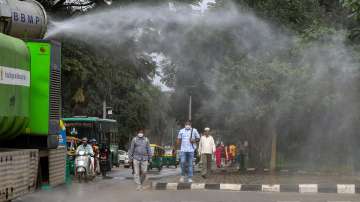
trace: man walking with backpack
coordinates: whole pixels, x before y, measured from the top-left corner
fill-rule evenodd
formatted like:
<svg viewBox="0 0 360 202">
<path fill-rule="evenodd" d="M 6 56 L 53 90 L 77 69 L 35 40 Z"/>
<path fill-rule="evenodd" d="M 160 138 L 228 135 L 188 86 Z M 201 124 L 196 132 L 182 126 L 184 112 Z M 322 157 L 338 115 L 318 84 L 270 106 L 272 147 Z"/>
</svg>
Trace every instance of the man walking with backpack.
<svg viewBox="0 0 360 202">
<path fill-rule="evenodd" d="M 149 141 L 147 137 L 144 137 L 144 130 L 140 129 L 136 137 L 134 137 L 131 143 L 129 151 L 128 150 L 129 161 L 132 162 L 134 169 L 134 179 L 136 184 L 138 185 L 136 190 L 140 192 L 143 188 L 144 181 L 146 180 L 146 175 L 148 164 L 149 159 L 150 160 L 151 156 L 151 152 L 150 145 Z"/>
<path fill-rule="evenodd" d="M 196 143 L 199 142 L 200 138 L 199 134 L 197 130 L 197 129 L 191 127 L 191 121 L 187 121 L 185 124 L 185 128 L 181 129 L 179 132 L 177 139 L 177 146 L 181 145 L 180 148 L 180 156 L 181 174 L 180 181 L 181 183 L 185 181 L 185 177 L 187 176 L 187 182 L 192 184 L 193 168 L 194 152 L 196 148 Z"/>
</svg>

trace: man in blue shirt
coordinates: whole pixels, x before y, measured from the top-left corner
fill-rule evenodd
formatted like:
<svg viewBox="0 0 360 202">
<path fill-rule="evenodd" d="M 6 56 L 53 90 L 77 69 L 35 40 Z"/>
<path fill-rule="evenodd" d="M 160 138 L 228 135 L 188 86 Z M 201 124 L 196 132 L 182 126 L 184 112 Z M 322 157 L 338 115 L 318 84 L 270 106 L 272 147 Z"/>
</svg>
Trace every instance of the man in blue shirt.
<svg viewBox="0 0 360 202">
<path fill-rule="evenodd" d="M 198 142 L 200 138 L 200 136 L 197 130 L 196 129 L 191 127 L 191 121 L 187 121 L 185 124 L 185 128 L 181 129 L 179 132 L 177 139 L 177 145 L 181 145 L 180 150 L 180 159 L 181 173 L 180 182 L 184 182 L 184 180 L 187 174 L 189 184 L 190 183 L 192 183 L 193 170 L 193 166 L 194 152 L 196 148 L 196 142 Z"/>
</svg>

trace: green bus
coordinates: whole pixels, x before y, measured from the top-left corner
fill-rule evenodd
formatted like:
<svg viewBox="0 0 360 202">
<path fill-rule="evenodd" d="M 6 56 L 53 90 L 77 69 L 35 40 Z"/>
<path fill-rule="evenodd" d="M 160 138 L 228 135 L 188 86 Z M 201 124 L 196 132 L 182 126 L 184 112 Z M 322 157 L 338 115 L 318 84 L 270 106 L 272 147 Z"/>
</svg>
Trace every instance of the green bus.
<svg viewBox="0 0 360 202">
<path fill-rule="evenodd" d="M 67 136 L 71 136 L 76 137 L 80 139 L 86 136 L 90 140 L 94 138 L 96 139 L 98 144 L 106 144 L 109 148 L 111 152 L 110 159 L 111 164 L 110 168 L 114 165 L 119 167 L 118 153 L 120 140 L 120 135 L 118 131 L 118 125 L 116 120 L 110 119 L 103 119 L 96 117 L 91 117 L 75 116 L 77 117 L 66 118 L 62 118 L 65 124 Z"/>
</svg>

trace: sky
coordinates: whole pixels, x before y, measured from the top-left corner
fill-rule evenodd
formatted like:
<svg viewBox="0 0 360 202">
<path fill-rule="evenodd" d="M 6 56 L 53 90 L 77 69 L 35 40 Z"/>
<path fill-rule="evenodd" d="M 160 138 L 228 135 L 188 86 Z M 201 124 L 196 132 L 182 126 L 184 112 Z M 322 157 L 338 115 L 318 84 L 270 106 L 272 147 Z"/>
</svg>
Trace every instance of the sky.
<svg viewBox="0 0 360 202">
<path fill-rule="evenodd" d="M 161 82 L 162 74 L 162 70 L 161 63 L 167 58 L 161 53 L 151 53 L 150 55 L 155 63 L 157 64 L 157 69 L 158 73 L 153 80 L 153 85 L 158 86 L 163 90 L 161 91 L 172 91 L 173 89 L 166 86 L 166 85 Z M 199 13 L 204 13 L 208 8 L 210 4 L 215 4 L 216 2 L 216 0 L 203 0 L 198 3 L 194 5 L 191 5 L 192 10 L 197 11 L 201 12 Z M 173 3 L 169 3 L 169 8 L 170 10 L 175 12 L 176 11 L 176 7 Z"/>
</svg>

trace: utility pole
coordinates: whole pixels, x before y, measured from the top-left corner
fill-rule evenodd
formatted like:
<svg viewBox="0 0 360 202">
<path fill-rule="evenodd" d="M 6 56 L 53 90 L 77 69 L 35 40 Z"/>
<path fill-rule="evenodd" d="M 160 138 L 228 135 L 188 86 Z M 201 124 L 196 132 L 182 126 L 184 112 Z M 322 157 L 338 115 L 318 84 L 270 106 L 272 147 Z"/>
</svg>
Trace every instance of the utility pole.
<svg viewBox="0 0 360 202">
<path fill-rule="evenodd" d="M 193 120 L 192 119 L 192 97 L 190 94 L 189 99 L 189 121 Z"/>
</svg>

